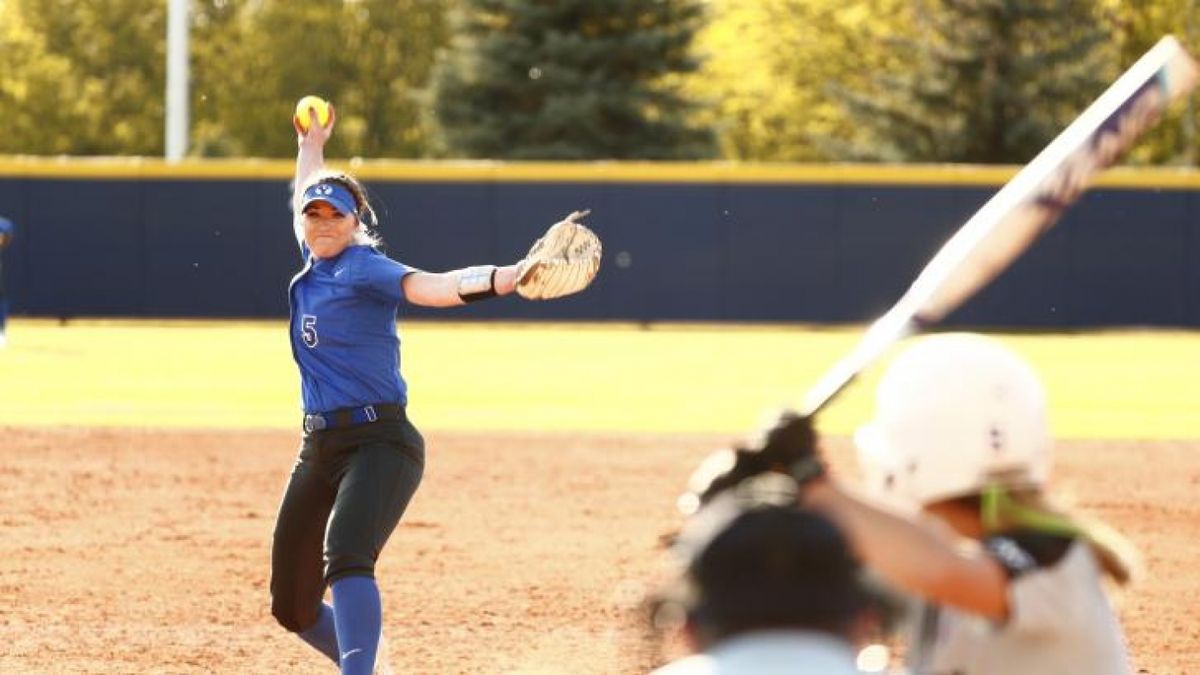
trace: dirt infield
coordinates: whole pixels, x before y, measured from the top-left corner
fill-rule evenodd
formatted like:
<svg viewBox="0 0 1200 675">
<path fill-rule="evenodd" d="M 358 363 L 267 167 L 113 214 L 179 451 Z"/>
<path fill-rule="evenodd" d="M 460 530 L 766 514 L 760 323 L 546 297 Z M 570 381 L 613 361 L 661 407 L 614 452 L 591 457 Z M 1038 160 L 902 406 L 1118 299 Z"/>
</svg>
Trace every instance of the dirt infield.
<svg viewBox="0 0 1200 675">
<path fill-rule="evenodd" d="M 233 433 L 86 429 L 56 431 L 6 428 L 0 458 L 0 673 L 333 673 L 330 663 L 275 625 L 268 611 L 269 546 L 274 510 L 293 457 L 297 435 L 275 431 Z M 657 538 L 676 522 L 673 499 L 694 462 L 729 437 L 428 433 L 429 462 L 424 485 L 379 563 L 387 633 L 397 673 L 637 673 L 650 667 L 632 624 L 630 608 L 663 561 Z M 1200 671 L 1200 578 L 1196 542 L 1200 537 L 1200 442 L 1111 443 L 1075 442 L 1061 445 L 1057 485 L 1085 512 L 1107 519 L 1143 548 L 1147 570 L 1142 582 L 1120 598 L 1120 611 L 1140 673 L 1180 673 Z M 835 467 L 847 470 L 848 446 L 835 439 L 831 453 Z"/>
</svg>

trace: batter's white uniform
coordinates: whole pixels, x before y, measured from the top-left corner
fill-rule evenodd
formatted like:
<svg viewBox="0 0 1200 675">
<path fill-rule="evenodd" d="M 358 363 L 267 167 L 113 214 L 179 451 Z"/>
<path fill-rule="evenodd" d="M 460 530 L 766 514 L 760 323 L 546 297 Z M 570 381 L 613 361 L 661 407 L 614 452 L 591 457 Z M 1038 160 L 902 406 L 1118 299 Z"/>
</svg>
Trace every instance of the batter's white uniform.
<svg viewBox="0 0 1200 675">
<path fill-rule="evenodd" d="M 983 544 L 1010 574 L 1009 591 L 1010 619 L 1001 625 L 947 608 L 932 610 L 926 606 L 924 636 L 917 635 L 909 665 L 910 672 L 931 675 L 1059 675 L 1082 672 L 1091 675 L 1126 675 L 1132 673 L 1121 629 L 1101 584 L 1101 574 L 1090 548 L 1084 543 L 1041 535 L 1033 537 L 991 537 Z M 1045 544 L 1057 539 L 1057 551 L 1048 551 Z"/>
<path fill-rule="evenodd" d="M 861 675 L 855 667 L 855 654 L 850 645 L 844 641 L 822 632 L 799 630 L 764 630 L 734 636 L 720 642 L 704 653 L 687 657 L 653 671 L 652 675 Z"/>
</svg>

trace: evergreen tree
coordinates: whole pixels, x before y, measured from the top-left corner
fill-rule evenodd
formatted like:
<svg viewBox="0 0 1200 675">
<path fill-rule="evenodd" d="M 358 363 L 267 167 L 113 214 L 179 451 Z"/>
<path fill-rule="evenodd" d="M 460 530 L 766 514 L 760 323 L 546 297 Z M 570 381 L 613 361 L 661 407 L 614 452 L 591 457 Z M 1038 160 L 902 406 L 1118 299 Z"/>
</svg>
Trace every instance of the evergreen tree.
<svg viewBox="0 0 1200 675">
<path fill-rule="evenodd" d="M 457 41 L 436 67 L 431 98 L 448 155 L 457 157 L 566 160 L 583 159 L 691 159 L 711 157 L 716 150 L 713 133 L 691 121 L 696 106 L 682 95 L 679 87 L 682 76 L 697 69 L 698 61 L 688 52 L 693 38 L 704 18 L 704 4 L 698 0 L 466 0 L 458 16 Z"/>
<path fill-rule="evenodd" d="M 928 0 L 917 11 L 918 34 L 896 41 L 906 55 L 907 70 L 880 75 L 872 92 L 842 90 L 838 93 L 860 130 L 846 143 L 829 143 L 829 153 L 838 159 L 862 160 L 988 163 L 1027 163 L 1109 84 L 1116 73 L 1114 51 L 1108 47 L 1110 32 L 1101 21 L 1094 0 Z"/>
</svg>

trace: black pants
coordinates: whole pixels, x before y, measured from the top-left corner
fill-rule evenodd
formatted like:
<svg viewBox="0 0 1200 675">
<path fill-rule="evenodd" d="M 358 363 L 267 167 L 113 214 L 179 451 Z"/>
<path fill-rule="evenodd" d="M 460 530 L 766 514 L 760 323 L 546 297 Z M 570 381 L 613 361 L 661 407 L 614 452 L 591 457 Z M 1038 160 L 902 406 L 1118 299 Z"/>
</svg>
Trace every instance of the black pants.
<svg viewBox="0 0 1200 675">
<path fill-rule="evenodd" d="M 349 575 L 373 576 L 377 557 L 399 521 L 422 478 L 424 465 L 424 442 L 418 430 L 406 419 L 395 421 L 379 421 L 343 429 L 313 432 L 305 435 L 279 509 L 273 537 L 271 581 L 272 613 L 287 630 L 302 632 L 316 621 L 327 584 Z"/>
</svg>

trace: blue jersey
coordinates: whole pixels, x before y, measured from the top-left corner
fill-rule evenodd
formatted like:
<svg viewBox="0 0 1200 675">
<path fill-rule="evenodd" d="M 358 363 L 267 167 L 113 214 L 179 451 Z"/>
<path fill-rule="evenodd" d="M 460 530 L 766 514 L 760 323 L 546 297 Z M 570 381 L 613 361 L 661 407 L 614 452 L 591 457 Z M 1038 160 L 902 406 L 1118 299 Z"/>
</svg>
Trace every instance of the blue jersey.
<svg viewBox="0 0 1200 675">
<path fill-rule="evenodd" d="M 407 387 L 400 373 L 399 339 L 396 330 L 397 310 L 403 298 L 401 279 L 414 270 L 391 259 L 370 246 L 352 245 L 333 259 L 315 259 L 302 243 L 301 249 L 306 259 L 305 267 L 292 279 L 289 289 L 291 346 L 301 376 L 302 403 L 306 413 L 322 413 L 341 408 L 383 403 L 407 404 Z"/>
</svg>

